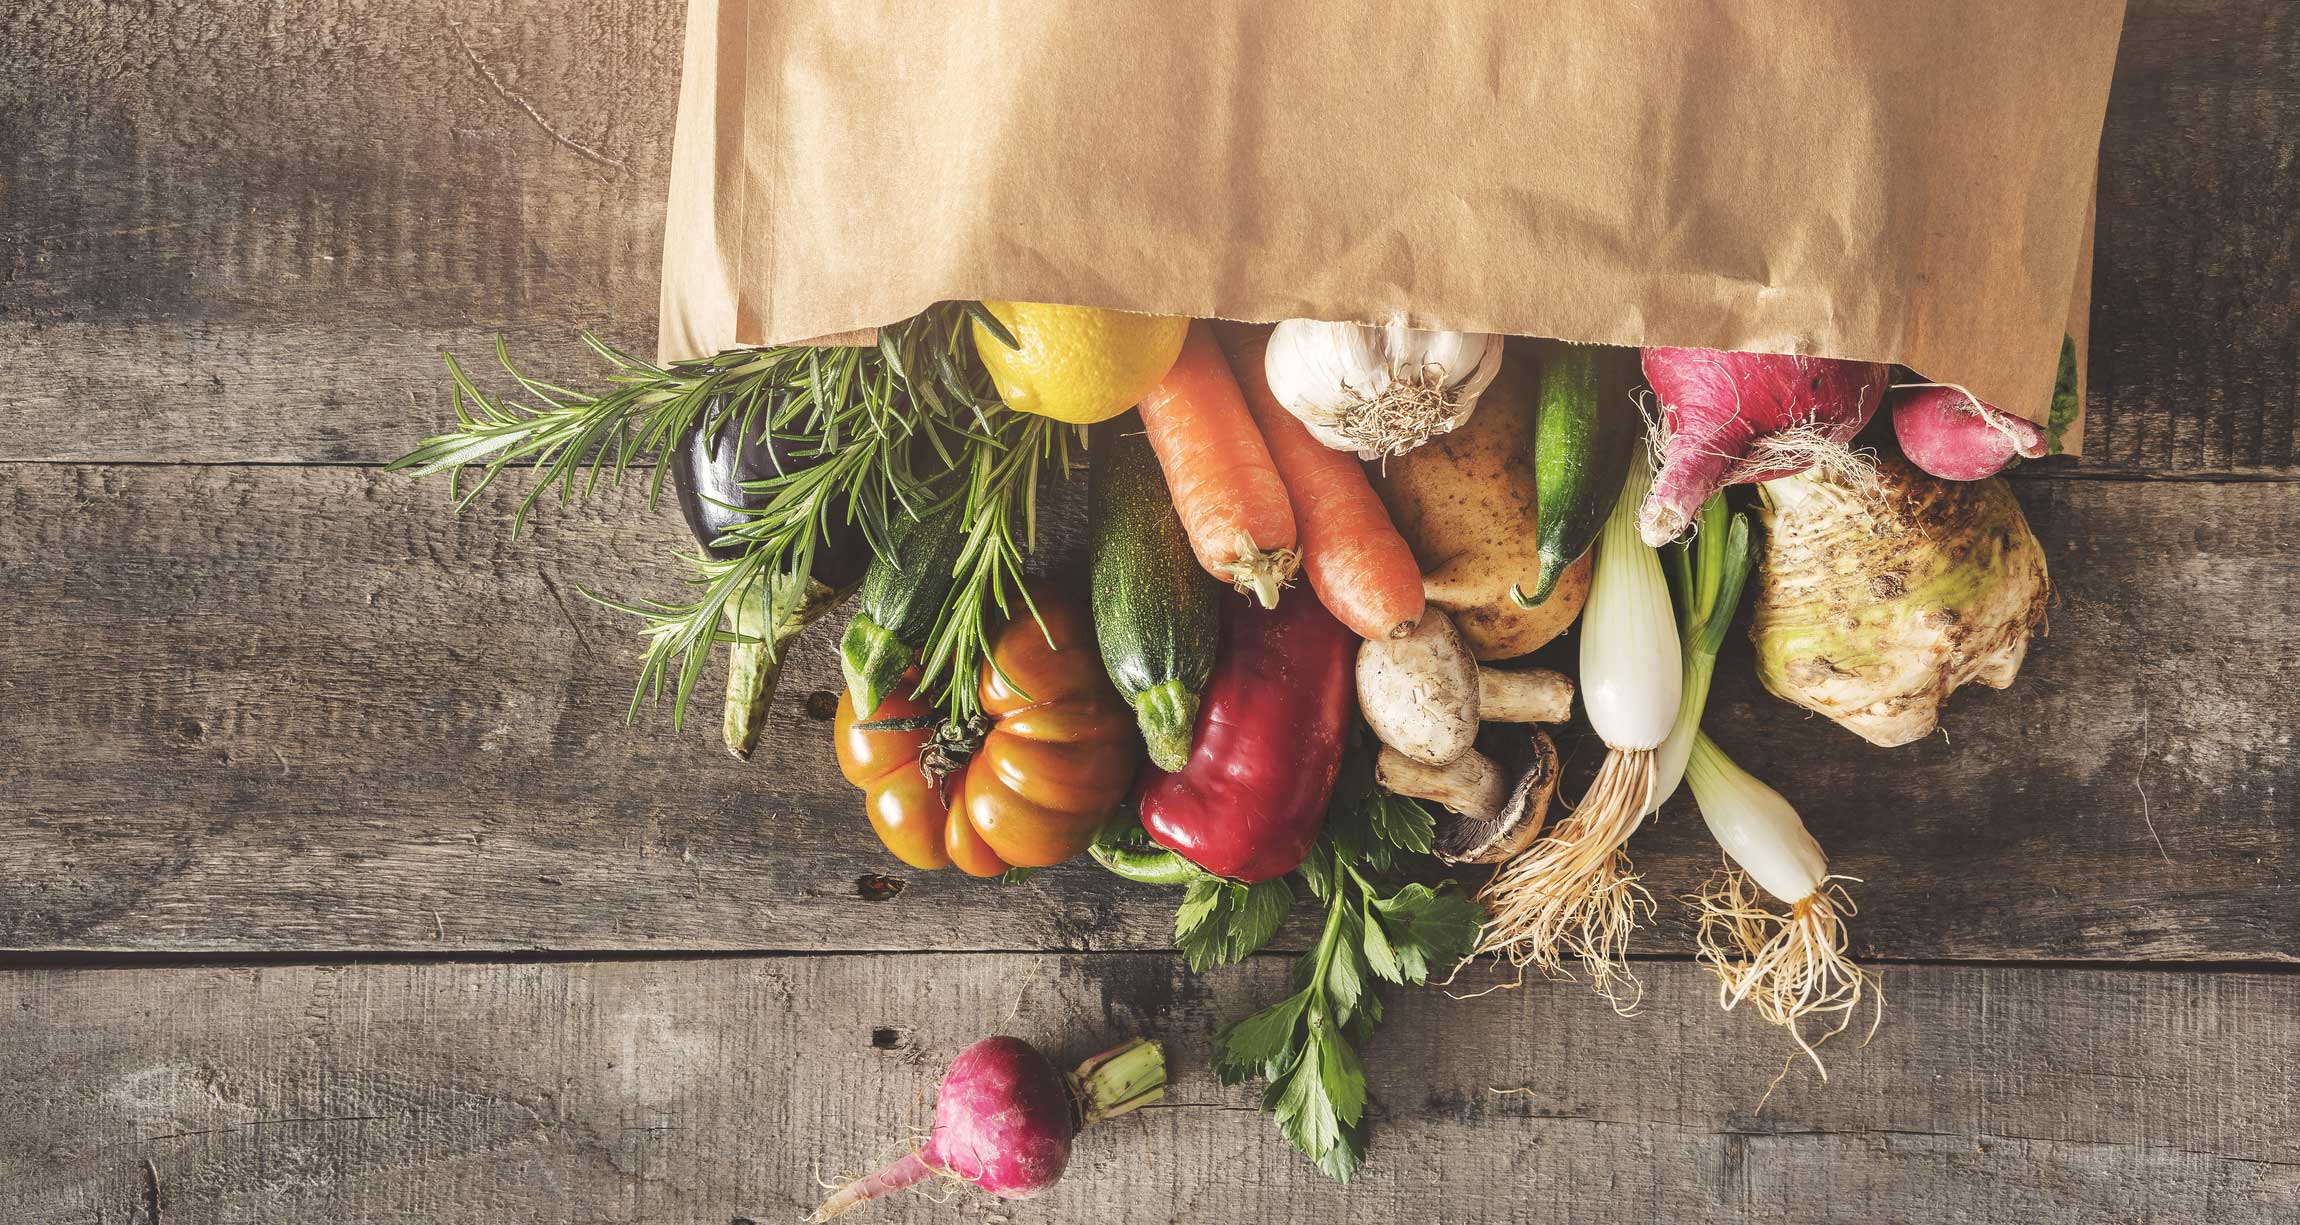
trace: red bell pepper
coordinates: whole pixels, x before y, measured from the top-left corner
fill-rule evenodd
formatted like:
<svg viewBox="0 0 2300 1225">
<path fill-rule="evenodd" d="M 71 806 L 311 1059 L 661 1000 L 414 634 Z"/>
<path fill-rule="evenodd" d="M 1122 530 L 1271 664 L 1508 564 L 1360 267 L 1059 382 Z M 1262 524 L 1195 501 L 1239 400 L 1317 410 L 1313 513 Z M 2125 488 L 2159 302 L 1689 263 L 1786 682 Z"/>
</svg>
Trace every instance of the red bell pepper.
<svg viewBox="0 0 2300 1225">
<path fill-rule="evenodd" d="M 1296 591 L 1270 611 L 1243 597 L 1225 598 L 1223 639 L 1210 682 L 1204 692 L 1189 759 L 1176 774 L 1146 767 L 1137 799 L 1141 823 L 1154 840 L 1215 875 L 1251 883 L 1280 877 L 1302 863 L 1318 836 L 1342 760 L 1354 705 L 1354 662 L 1358 640 L 1307 591 Z"/>
</svg>

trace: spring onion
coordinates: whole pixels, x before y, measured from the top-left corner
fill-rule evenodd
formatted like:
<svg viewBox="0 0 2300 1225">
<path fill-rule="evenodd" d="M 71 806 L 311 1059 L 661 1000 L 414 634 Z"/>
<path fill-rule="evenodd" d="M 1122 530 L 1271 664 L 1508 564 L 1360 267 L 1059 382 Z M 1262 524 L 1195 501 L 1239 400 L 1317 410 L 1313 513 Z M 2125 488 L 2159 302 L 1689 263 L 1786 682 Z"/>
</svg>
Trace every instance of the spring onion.
<svg viewBox="0 0 2300 1225">
<path fill-rule="evenodd" d="M 1778 793 L 1737 766 L 1705 734 L 1697 736 L 1685 775 L 1707 825 L 1736 867 L 1723 871 L 1700 893 L 1687 899 L 1697 910 L 1699 959 L 1720 977 L 1720 1006 L 1728 1010 L 1747 1000 L 1767 1022 L 1784 1027 L 1825 1079 L 1826 1072 L 1815 1047 L 1848 1027 L 1865 995 L 1875 992 L 1880 1023 L 1883 997 L 1873 974 L 1850 960 L 1845 919 L 1854 909 L 1838 878 L 1829 875 L 1825 854 L 1804 827 L 1794 808 Z M 1808 1016 L 1832 1014 L 1839 1020 L 1814 1040 L 1806 1038 L 1801 1023 Z M 1786 916 L 1765 905 L 1756 888 L 1790 907 Z"/>
<path fill-rule="evenodd" d="M 1785 1027 L 1827 1076 L 1799 1022 L 1814 1013 L 1840 1013 L 1842 1021 L 1819 1040 L 1842 1031 L 1874 978 L 1847 959 L 1844 916 L 1853 912 L 1849 897 L 1829 873 L 1826 857 L 1785 798 L 1732 763 L 1699 728 L 1717 657 L 1753 563 L 1752 532 L 1747 515 L 1729 514 L 1722 494 L 1712 496 L 1699 512 L 1696 531 L 1668 550 L 1683 647 L 1683 701 L 1672 731 L 1661 749 L 1650 815 L 1684 782 L 1691 787 L 1706 824 L 1732 864 L 1689 902 L 1697 912 L 1700 958 L 1720 979 L 1720 1005 L 1728 1011 L 1748 1000 L 1765 1020 Z M 1789 906 L 1786 917 L 1765 905 L 1758 890 Z"/>
<path fill-rule="evenodd" d="M 1642 988 L 1626 966 L 1626 943 L 1642 916 L 1652 913 L 1651 896 L 1637 881 L 1622 847 L 1650 809 L 1658 787 L 1658 754 L 1679 718 L 1683 695 L 1682 656 L 1668 590 L 1657 554 L 1640 540 L 1635 517 L 1653 481 L 1649 464 L 1634 462 L 1596 545 L 1595 575 L 1582 621 L 1580 680 L 1589 720 L 1609 749 L 1595 781 L 1570 816 L 1498 870 L 1479 895 L 1490 915 L 1478 949 L 1554 975 L 1561 972 L 1563 953 L 1578 957 L 1593 987 L 1623 1013 L 1633 1009 Z"/>
<path fill-rule="evenodd" d="M 1698 513 L 1692 530 L 1666 550 L 1670 581 L 1675 597 L 1680 638 L 1683 646 L 1681 701 L 1678 715 L 1657 756 L 1657 780 L 1646 815 L 1651 816 L 1679 789 L 1701 722 L 1718 655 L 1754 562 L 1751 524 L 1746 514 L 1728 514 L 1723 493 L 1711 496 Z"/>
</svg>

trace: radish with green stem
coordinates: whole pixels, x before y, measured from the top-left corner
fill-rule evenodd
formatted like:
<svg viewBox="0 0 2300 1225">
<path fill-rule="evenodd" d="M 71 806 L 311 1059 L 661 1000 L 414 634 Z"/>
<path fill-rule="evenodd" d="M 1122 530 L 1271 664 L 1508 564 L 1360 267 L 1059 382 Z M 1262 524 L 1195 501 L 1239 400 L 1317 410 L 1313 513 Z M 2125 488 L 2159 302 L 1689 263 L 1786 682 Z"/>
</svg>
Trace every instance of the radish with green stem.
<svg viewBox="0 0 2300 1225">
<path fill-rule="evenodd" d="M 1970 481 L 1992 477 L 2023 458 L 2041 458 L 2049 452 L 2045 429 L 1984 401 L 1959 387 L 1930 384 L 1896 387 L 1890 403 L 1892 425 L 1903 454 L 1922 471 L 1947 480 Z"/>
<path fill-rule="evenodd" d="M 1162 1046 L 1141 1037 L 1087 1060 L 1067 1076 L 1032 1046 L 1016 1038 L 996 1036 L 972 1044 L 951 1061 L 939 1088 L 932 1133 L 925 1144 L 875 1173 L 842 1186 L 807 1220 L 824 1222 L 865 1202 L 937 1176 L 968 1183 L 1002 1199 L 1026 1199 L 1051 1189 L 1064 1174 L 1075 1135 L 1087 1125 L 1131 1111 L 1161 1098 L 1166 1078 Z"/>
</svg>

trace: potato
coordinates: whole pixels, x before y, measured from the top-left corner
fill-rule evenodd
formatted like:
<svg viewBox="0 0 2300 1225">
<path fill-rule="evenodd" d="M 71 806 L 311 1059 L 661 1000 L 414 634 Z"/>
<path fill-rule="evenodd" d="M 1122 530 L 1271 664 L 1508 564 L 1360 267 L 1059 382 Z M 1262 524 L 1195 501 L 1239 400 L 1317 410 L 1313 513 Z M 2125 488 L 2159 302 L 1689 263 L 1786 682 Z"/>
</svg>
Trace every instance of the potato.
<svg viewBox="0 0 2300 1225">
<path fill-rule="evenodd" d="M 1536 479 L 1533 462 L 1536 433 L 1534 372 L 1518 355 L 1512 352 L 1466 424 L 1403 455 L 1369 467 L 1378 492 L 1421 566 L 1428 603 L 1450 612 L 1462 637 L 1480 661 L 1525 655 L 1552 640 L 1573 622 L 1587 598 L 1591 564 L 1586 555 L 1565 572 L 1549 599 L 1532 609 L 1518 608 L 1509 597 L 1513 583 L 1532 588 L 1539 570 L 1535 533 Z"/>
</svg>

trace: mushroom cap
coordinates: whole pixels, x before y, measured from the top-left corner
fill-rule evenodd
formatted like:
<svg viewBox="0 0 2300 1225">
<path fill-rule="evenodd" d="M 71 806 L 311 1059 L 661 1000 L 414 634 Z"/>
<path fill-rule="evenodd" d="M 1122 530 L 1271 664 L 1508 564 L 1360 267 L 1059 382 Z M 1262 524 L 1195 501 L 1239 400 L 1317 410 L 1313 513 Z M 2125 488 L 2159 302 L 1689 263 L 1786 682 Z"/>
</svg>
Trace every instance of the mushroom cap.
<svg viewBox="0 0 2300 1225">
<path fill-rule="evenodd" d="M 1554 744 L 1546 733 L 1537 729 L 1530 732 L 1531 750 L 1497 818 L 1489 820 L 1441 809 L 1436 821 L 1433 851 L 1440 860 L 1449 864 L 1500 863 L 1530 846 L 1544 825 L 1547 809 L 1560 779 L 1559 758 Z"/>
<path fill-rule="evenodd" d="M 1416 761 L 1435 766 L 1449 765 L 1471 750 L 1478 728 L 1479 685 L 1477 664 L 1450 618 L 1432 607 L 1411 633 L 1401 638 L 1367 640 L 1359 650 L 1356 671 L 1358 701 L 1367 723 L 1381 742 Z"/>
</svg>

